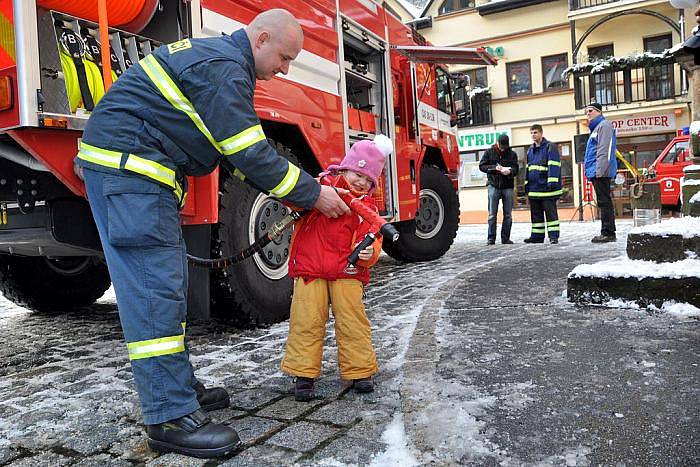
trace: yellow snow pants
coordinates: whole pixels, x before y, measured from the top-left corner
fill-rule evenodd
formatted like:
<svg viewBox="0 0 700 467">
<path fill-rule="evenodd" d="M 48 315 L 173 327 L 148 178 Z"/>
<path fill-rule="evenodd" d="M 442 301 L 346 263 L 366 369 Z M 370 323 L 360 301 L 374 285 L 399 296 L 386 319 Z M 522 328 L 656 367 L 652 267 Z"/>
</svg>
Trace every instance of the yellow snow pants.
<svg viewBox="0 0 700 467">
<path fill-rule="evenodd" d="M 363 285 L 360 281 L 353 279 L 341 279 L 333 281 L 317 279 L 305 284 L 303 279 L 297 277 L 295 281 L 290 316 L 289 333 L 281 369 L 289 375 L 315 378 L 320 375 L 326 324 L 329 317 L 329 304 L 331 305 L 335 321 L 335 332 L 338 351 L 338 363 L 341 377 L 348 380 L 364 378 L 374 375 L 378 369 L 376 358 L 371 339 L 371 327 L 362 301 Z"/>
</svg>

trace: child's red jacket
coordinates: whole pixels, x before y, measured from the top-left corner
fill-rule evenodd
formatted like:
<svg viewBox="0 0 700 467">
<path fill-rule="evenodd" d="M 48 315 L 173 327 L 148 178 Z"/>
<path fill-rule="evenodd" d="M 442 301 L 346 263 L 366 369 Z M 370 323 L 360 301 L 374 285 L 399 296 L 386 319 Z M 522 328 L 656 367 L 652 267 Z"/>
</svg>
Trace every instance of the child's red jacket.
<svg viewBox="0 0 700 467">
<path fill-rule="evenodd" d="M 290 278 L 300 277 L 308 280 L 317 279 L 334 280 L 347 278 L 356 279 L 367 285 L 370 275 L 369 268 L 376 263 L 381 252 L 381 236 L 374 243 L 374 256 L 367 261 L 357 261 L 357 274 L 351 275 L 344 272 L 347 265 L 347 259 L 355 247 L 369 231 L 371 225 L 352 212 L 338 218 L 329 218 L 317 211 L 312 211 L 301 219 L 295 226 L 290 248 L 290 256 L 288 269 Z M 324 175 L 319 182 L 324 185 L 344 187 L 342 176 Z M 362 202 L 377 211 L 376 205 L 369 195 L 363 195 Z"/>
</svg>

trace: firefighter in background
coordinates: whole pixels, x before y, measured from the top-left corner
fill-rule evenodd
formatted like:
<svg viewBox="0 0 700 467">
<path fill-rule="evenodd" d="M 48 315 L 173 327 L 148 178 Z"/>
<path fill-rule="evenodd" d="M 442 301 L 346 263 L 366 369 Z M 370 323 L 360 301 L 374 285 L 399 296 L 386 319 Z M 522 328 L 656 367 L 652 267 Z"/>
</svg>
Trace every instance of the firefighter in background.
<svg viewBox="0 0 700 467">
<path fill-rule="evenodd" d="M 559 240 L 560 226 L 556 204 L 557 200 L 563 193 L 561 179 L 561 167 L 560 156 L 555 145 L 543 137 L 543 130 L 541 125 L 535 124 L 530 127 L 530 132 L 533 143 L 529 148 L 527 154 L 527 160 L 525 188 L 530 206 L 531 216 L 531 235 L 523 241 L 527 243 L 543 243 L 545 238 L 545 232 L 549 232 L 549 239 L 552 244 L 557 244 Z"/>
<path fill-rule="evenodd" d="M 163 452 L 174 452 L 201 457 L 221 456 L 239 446 L 240 440 L 234 429 L 212 422 L 206 412 L 229 405 L 229 396 L 223 388 L 206 389 L 195 379 L 185 344 L 187 273 L 186 249 L 180 225 L 179 209 L 183 207 L 187 189 L 185 176 L 209 175 L 220 163 L 257 188 L 300 207 L 313 208 L 333 218 L 350 211 L 331 186 L 320 186 L 312 177 L 281 157 L 268 143 L 252 104 L 256 79 L 269 80 L 278 73 L 287 74 L 290 64 L 302 50 L 303 32 L 295 18 L 286 10 L 276 9 L 261 13 L 245 28 L 220 37 L 201 39 L 186 39 L 157 49 L 131 68 L 112 86 L 91 115 L 76 157 L 76 172 L 83 178 L 114 287 L 122 325 L 151 448 Z"/>
<path fill-rule="evenodd" d="M 289 274 L 295 281 L 291 308 L 288 341 L 280 369 L 295 377 L 295 400 L 308 401 L 314 397 L 314 379 L 320 376 L 325 332 L 331 303 L 334 317 L 340 374 L 342 378 L 351 381 L 356 392 L 372 392 L 374 388 L 372 376 L 378 371 L 376 357 L 371 340 L 371 328 L 362 300 L 365 286 L 370 278 L 369 268 L 376 263 L 381 251 L 381 237 L 360 253 L 360 260 L 354 270 L 346 268 L 349 255 L 370 229 L 370 223 L 352 214 L 333 219 L 324 217 L 312 211 L 296 225 L 290 249 Z M 377 135 L 373 141 L 365 140 L 354 144 L 340 164 L 331 166 L 322 175 L 321 184 L 345 188 L 376 211 L 376 206 L 370 195 L 376 188 L 387 157 L 392 151 L 392 143 L 386 136 Z"/>
</svg>

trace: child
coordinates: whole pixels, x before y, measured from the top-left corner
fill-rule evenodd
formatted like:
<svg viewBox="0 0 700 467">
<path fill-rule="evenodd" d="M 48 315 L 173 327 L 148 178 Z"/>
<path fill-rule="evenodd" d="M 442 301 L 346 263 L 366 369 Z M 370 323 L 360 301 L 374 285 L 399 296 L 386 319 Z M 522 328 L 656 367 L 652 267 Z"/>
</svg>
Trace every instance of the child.
<svg viewBox="0 0 700 467">
<path fill-rule="evenodd" d="M 339 367 L 342 378 L 352 381 L 356 392 L 371 392 L 375 389 L 372 377 L 378 370 L 375 353 L 371 341 L 371 330 L 362 299 L 365 285 L 369 280 L 369 269 L 378 259 L 381 249 L 381 238 L 362 251 L 355 271 L 346 271 L 347 258 L 369 230 L 370 224 L 352 213 L 336 218 L 329 218 L 313 210 L 296 225 L 290 248 L 289 276 L 294 279 L 294 286 L 288 339 L 281 367 L 283 371 L 296 377 L 295 396 L 296 401 L 310 401 L 314 396 L 314 379 L 320 375 L 325 329 L 330 301 L 334 315 Z M 376 207 L 370 195 L 377 188 L 377 180 L 382 172 L 386 157 L 392 152 L 392 143 L 386 136 L 377 135 L 373 141 L 363 140 L 353 145 L 339 165 L 332 165 L 322 175 L 319 183 L 349 190 L 353 196 L 359 198 L 376 211 Z"/>
</svg>

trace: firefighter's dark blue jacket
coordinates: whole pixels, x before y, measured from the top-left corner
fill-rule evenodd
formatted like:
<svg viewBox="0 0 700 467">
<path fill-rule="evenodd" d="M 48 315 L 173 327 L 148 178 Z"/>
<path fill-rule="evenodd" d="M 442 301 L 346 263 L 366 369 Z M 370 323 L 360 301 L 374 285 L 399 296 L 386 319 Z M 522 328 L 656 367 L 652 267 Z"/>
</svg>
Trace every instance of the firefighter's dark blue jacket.
<svg viewBox="0 0 700 467">
<path fill-rule="evenodd" d="M 561 171 L 560 155 L 557 150 L 556 145 L 542 138 L 540 146 L 534 144 L 529 147 L 527 155 L 527 173 L 525 185 L 525 191 L 529 197 L 544 198 L 550 198 L 562 195 Z"/>
<path fill-rule="evenodd" d="M 184 198 L 183 175 L 203 175 L 212 172 L 225 157 L 235 169 L 235 174 L 257 188 L 304 208 L 311 208 L 319 196 L 320 187 L 312 177 L 283 158 L 268 144 L 253 106 L 253 96 L 256 82 L 251 45 L 244 30 L 240 29 L 229 36 L 185 40 L 162 46 L 133 66 L 117 80 L 97 106 L 89 119 L 75 164 L 97 170 L 111 172 L 126 171 L 170 187 L 180 199 Z"/>
</svg>

